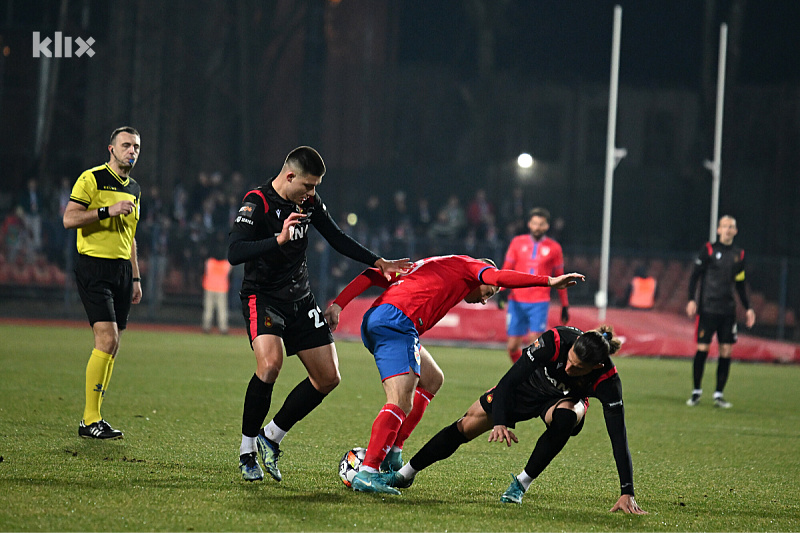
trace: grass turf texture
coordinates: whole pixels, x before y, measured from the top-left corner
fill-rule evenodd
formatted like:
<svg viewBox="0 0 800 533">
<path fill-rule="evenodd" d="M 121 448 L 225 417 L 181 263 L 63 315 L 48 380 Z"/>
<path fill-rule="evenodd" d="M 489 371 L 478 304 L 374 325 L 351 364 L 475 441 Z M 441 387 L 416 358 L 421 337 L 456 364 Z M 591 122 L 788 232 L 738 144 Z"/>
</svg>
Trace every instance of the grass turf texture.
<svg viewBox="0 0 800 533">
<path fill-rule="evenodd" d="M 480 438 L 463 446 L 453 457 L 429 468 L 399 497 L 353 493 L 337 477 L 338 460 L 349 447 L 367 445 L 372 420 L 385 400 L 372 358 L 359 343 L 337 343 L 343 382 L 322 405 L 290 432 L 283 444 L 282 481 L 243 482 L 237 469 L 242 401 L 255 364 L 245 337 L 135 331 L 126 332 L 102 415 L 125 433 L 124 441 L 98 442 L 76 437 L 83 406 L 84 373 L 92 342 L 90 329 L 0 325 L 3 380 L 0 397 L 0 530 L 7 531 L 220 531 L 224 530 L 317 531 L 792 531 L 800 530 L 800 454 L 800 403 L 797 398 L 800 367 L 734 364 L 726 395 L 735 407 L 725 411 L 711 407 L 715 360 L 706 365 L 705 396 L 696 408 L 683 405 L 690 391 L 691 362 L 683 359 L 616 358 L 623 384 L 638 503 L 651 514 L 642 517 L 607 512 L 619 496 L 618 480 L 599 402 L 592 401 L 585 427 L 532 485 L 520 507 L 498 501 L 510 482 L 510 472 L 519 473 L 544 427 L 539 420 L 520 424 L 516 431 L 521 443 L 510 448 Z M 509 365 L 504 351 L 432 346 L 431 350 L 445 373 L 445 384 L 405 447 L 406 460 L 438 430 L 457 419 L 480 394 L 495 383 Z M 287 359 L 276 387 L 270 419 L 291 388 L 306 376 L 298 359 Z"/>
</svg>

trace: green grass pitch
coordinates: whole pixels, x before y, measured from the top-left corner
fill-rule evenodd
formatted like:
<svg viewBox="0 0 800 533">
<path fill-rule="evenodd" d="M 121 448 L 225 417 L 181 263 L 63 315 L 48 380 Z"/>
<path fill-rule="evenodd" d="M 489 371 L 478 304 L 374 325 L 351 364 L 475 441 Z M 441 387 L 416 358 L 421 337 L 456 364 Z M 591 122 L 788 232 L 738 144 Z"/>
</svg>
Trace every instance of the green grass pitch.
<svg viewBox="0 0 800 533">
<path fill-rule="evenodd" d="M 454 456 L 424 471 L 400 497 L 355 493 L 343 486 L 336 471 L 339 459 L 348 448 L 367 445 L 372 420 L 385 400 L 373 359 L 358 343 L 337 343 L 343 383 L 308 417 L 297 425 L 283 442 L 282 481 L 243 482 L 238 471 L 241 411 L 246 384 L 255 366 L 246 337 L 136 330 L 136 323 L 125 335 L 102 415 L 125 432 L 125 440 L 101 443 L 76 437 L 83 406 L 84 372 L 92 341 L 89 328 L 0 325 L 0 457 L 0 531 L 722 531 L 800 531 L 800 367 L 734 363 L 726 395 L 735 407 L 725 411 L 711 407 L 716 362 L 707 363 L 704 400 L 694 409 L 684 405 L 690 389 L 691 363 L 686 359 L 616 358 L 623 385 L 638 504 L 651 514 L 636 516 L 607 512 L 619 496 L 618 480 L 599 402 L 592 400 L 585 427 L 532 485 L 520 506 L 500 503 L 499 497 L 523 466 L 544 426 L 536 420 L 518 426 L 519 444 L 509 448 L 480 438 L 463 446 Z M 445 383 L 405 448 L 406 460 L 439 429 L 452 422 L 509 367 L 505 351 L 428 346 L 445 373 Z M 288 358 L 276 386 L 270 419 L 290 389 L 306 375 L 298 359 Z"/>
</svg>

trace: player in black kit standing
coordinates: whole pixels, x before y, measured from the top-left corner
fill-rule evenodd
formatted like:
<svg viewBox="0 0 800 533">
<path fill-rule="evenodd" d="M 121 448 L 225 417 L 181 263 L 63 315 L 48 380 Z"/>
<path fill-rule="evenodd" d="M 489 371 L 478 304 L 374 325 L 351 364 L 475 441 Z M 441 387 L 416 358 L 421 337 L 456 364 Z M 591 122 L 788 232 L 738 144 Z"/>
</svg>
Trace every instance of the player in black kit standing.
<svg viewBox="0 0 800 533">
<path fill-rule="evenodd" d="M 703 372 L 711 341 L 716 332 L 719 350 L 716 389 L 713 396 L 715 407 L 729 408 L 733 405 L 724 399 L 723 393 L 729 374 L 733 344 L 737 342 L 736 304 L 733 293 L 735 289 L 746 312 L 746 325 L 749 329 L 755 324 L 756 316 L 750 305 L 746 292 L 744 250 L 732 244 L 738 231 L 736 221 L 732 216 L 725 215 L 720 218 L 717 229 L 718 239 L 714 244 L 707 243 L 699 253 L 689 283 L 689 301 L 686 308 L 687 315 L 691 318 L 697 315 L 697 347 L 693 367 L 693 391 L 686 403 L 690 406 L 698 405 L 701 397 Z M 698 281 L 700 281 L 699 308 L 696 299 Z"/>
<path fill-rule="evenodd" d="M 279 174 L 268 182 L 246 194 L 230 233 L 228 259 L 233 265 L 245 263 L 245 273 L 240 296 L 247 330 L 258 368 L 248 384 L 243 411 L 240 468 L 244 480 L 253 481 L 263 479 L 263 471 L 257 460 L 258 450 L 265 468 L 277 482 L 282 477 L 277 465 L 280 442 L 293 425 L 311 412 L 340 381 L 337 356 L 331 332 L 311 292 L 306 258 L 309 224 L 313 225 L 338 252 L 357 261 L 380 269 L 387 279 L 411 265 L 407 259 L 387 261 L 364 247 L 344 233 L 333 221 L 316 190 L 326 170 L 322 157 L 313 148 L 302 146 L 292 151 L 287 157 Z M 284 345 L 287 356 L 297 354 L 309 375 L 292 390 L 271 422 L 265 428 L 261 427 L 269 411 L 274 384 L 282 367 Z"/>
<path fill-rule="evenodd" d="M 543 333 L 534 343 L 523 350 L 521 356 L 495 386 L 475 401 L 462 418 L 439 432 L 415 454 L 409 462 L 397 471 L 381 474 L 388 485 L 403 488 L 410 487 L 417 473 L 435 462 L 448 458 L 463 444 L 490 430 L 488 442 L 505 442 L 509 446 L 519 440 L 509 428 L 514 428 L 516 423 L 540 417 L 548 427 L 538 440 L 523 471 L 512 478 L 511 484 L 501 498 L 504 503 L 521 503 L 523 496 L 531 484 L 565 446 L 570 437 L 578 434 L 583 426 L 590 396 L 598 398 L 601 403 L 620 482 L 621 495 L 610 511 L 621 510 L 626 513 L 648 514 L 639 507 L 634 498 L 632 462 L 627 440 L 620 378 L 610 356 L 618 350 L 621 344 L 614 336 L 612 326 L 605 325 L 585 333 L 574 327 L 559 326 Z M 574 499 L 580 491 L 569 496 Z"/>
</svg>

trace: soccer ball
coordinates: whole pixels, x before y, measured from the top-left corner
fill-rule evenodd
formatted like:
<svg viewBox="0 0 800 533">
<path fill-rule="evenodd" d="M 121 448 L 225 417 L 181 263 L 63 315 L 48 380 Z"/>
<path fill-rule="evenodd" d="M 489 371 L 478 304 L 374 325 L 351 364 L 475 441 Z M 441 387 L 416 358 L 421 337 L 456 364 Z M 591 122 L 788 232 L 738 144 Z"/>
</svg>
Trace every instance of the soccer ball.
<svg viewBox="0 0 800 533">
<path fill-rule="evenodd" d="M 351 487 L 352 480 L 358 472 L 361 465 L 365 457 L 366 449 L 361 447 L 355 447 L 344 454 L 339 464 L 339 475 L 343 482 L 347 487 Z"/>
</svg>

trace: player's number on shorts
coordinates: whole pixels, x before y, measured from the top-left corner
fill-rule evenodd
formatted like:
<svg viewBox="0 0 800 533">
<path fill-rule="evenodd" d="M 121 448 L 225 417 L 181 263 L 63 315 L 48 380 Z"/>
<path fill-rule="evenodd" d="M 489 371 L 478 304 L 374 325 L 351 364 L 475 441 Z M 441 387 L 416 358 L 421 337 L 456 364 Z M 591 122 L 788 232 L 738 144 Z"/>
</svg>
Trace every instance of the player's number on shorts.
<svg viewBox="0 0 800 533">
<path fill-rule="evenodd" d="M 314 321 L 315 328 L 319 328 L 324 326 L 325 322 L 321 315 L 320 309 L 318 307 L 309 311 L 308 314 L 309 318 L 312 318 Z"/>
</svg>

